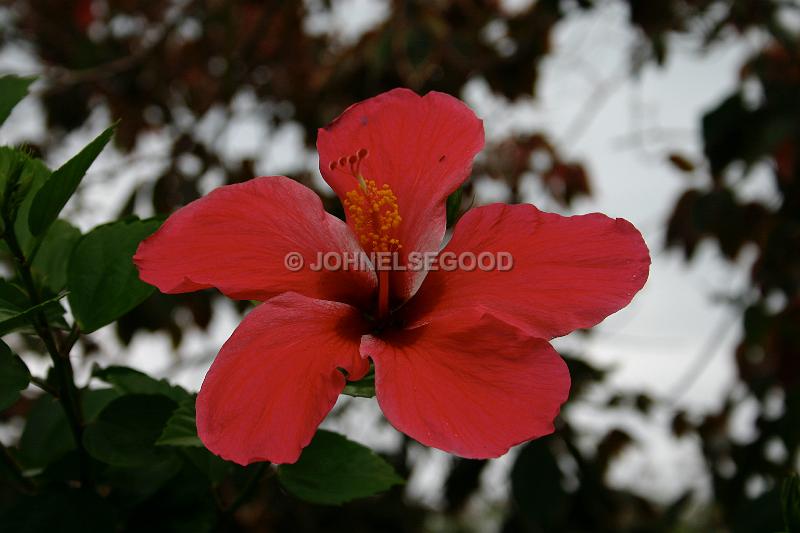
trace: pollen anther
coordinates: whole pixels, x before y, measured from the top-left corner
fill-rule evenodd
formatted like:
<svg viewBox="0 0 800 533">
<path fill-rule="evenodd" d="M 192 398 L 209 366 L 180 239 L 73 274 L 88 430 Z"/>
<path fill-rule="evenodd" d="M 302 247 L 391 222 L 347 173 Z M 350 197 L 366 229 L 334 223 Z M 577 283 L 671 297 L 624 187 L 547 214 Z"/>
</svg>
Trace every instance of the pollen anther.
<svg viewBox="0 0 800 533">
<path fill-rule="evenodd" d="M 361 243 L 365 245 L 370 245 L 372 252 L 395 252 L 402 248 L 399 241 L 393 233 L 403 219 L 400 215 L 396 196 L 388 185 L 379 187 L 374 180 L 365 180 L 363 184 L 348 192 L 344 204 L 349 216 L 353 224 L 353 228 Z"/>
<path fill-rule="evenodd" d="M 330 162 L 329 167 L 331 171 L 341 171 L 355 178 L 357 186 L 345 196 L 344 205 L 358 239 L 368 252 L 394 252 L 400 250 L 402 246 L 394 233 L 402 221 L 396 196 L 388 183 L 378 186 L 374 180 L 366 180 L 361 173 L 361 162 L 370 154 L 366 148 L 360 148 L 356 153 Z"/>
</svg>

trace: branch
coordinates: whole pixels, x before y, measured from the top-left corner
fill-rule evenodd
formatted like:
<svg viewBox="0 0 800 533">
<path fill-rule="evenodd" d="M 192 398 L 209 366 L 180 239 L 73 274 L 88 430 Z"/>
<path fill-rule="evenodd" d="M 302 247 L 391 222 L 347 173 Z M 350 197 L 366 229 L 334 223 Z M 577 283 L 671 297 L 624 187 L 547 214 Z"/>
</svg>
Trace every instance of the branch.
<svg viewBox="0 0 800 533">
<path fill-rule="evenodd" d="M 60 67 L 52 67 L 45 70 L 45 77 L 51 80 L 52 84 L 41 92 L 42 95 L 57 93 L 77 84 L 98 82 L 134 68 L 156 53 L 165 43 L 174 30 L 185 20 L 185 14 L 196 1 L 188 3 L 168 21 L 164 23 L 150 43 L 143 46 L 130 54 L 99 65 L 80 70 L 72 70 Z"/>
<path fill-rule="evenodd" d="M 91 485 L 90 460 L 82 442 L 83 426 L 83 418 L 78 389 L 75 384 L 73 371 L 68 351 L 72 348 L 74 341 L 63 343 L 60 350 L 55 335 L 48 322 L 44 312 L 40 310 L 32 318 L 34 329 L 43 342 L 53 362 L 55 371 L 59 384 L 57 397 L 62 405 L 66 415 L 78 449 L 81 484 L 85 487 Z M 4 238 L 15 261 L 20 278 L 33 306 L 41 304 L 42 300 L 37 289 L 30 270 L 30 264 L 20 246 L 14 231 L 11 229 L 5 232 Z M 5 220 L 5 228 L 14 228 L 12 221 Z M 73 332 L 79 331 L 74 327 Z"/>
</svg>

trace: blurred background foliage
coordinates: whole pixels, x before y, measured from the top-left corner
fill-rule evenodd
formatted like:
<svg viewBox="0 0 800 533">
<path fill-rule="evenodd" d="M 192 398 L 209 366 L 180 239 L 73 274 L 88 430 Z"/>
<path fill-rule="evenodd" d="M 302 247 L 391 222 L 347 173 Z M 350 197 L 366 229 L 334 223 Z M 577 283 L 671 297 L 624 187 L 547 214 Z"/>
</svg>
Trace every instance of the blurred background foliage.
<svg viewBox="0 0 800 533">
<path fill-rule="evenodd" d="M 336 507 L 313 506 L 287 496 L 271 477 L 258 482 L 252 497 L 220 524 L 230 531 L 481 531 L 490 522 L 504 532 L 575 531 L 717 531 L 750 532 L 783 530 L 779 496 L 781 480 L 797 467 L 800 441 L 800 58 L 800 38 L 781 24 L 780 11 L 800 9 L 794 0 L 539 0 L 511 13 L 492 0 L 389 1 L 387 20 L 350 42 L 325 31 L 309 32 L 305 21 L 309 10 L 325 7 L 329 2 L 189 0 L 3 0 L 7 21 L 0 31 L 0 46 L 23 46 L 45 66 L 38 94 L 47 115 L 46 141 L 27 145 L 32 155 L 46 154 L 82 125 L 95 108 L 107 108 L 111 117 L 120 119 L 115 138 L 118 151 L 131 152 L 147 131 L 169 132 L 164 171 L 136 188 L 118 216 L 125 216 L 146 202 L 155 213 L 166 214 L 200 196 L 199 177 L 213 170 L 232 184 L 255 176 L 254 160 L 226 158 L 198 136 L 200 122 L 211 112 L 230 118 L 237 95 L 245 88 L 268 107 L 263 118 L 276 127 L 289 122 L 301 125 L 303 139 L 312 150 L 317 131 L 350 104 L 397 86 L 459 94 L 469 79 L 482 78 L 495 93 L 511 100 L 536 95 L 540 66 L 550 53 L 553 29 L 564 20 L 607 3 L 625 4 L 639 40 L 629 53 L 628 75 L 634 77 L 644 66 L 664 63 L 670 54 L 670 35 L 695 33 L 709 49 L 722 38 L 756 31 L 768 36 L 767 45 L 740 67 L 740 86 L 701 118 L 703 157 L 669 154 L 676 173 L 692 175 L 666 223 L 666 246 L 682 251 L 690 262 L 700 242 L 709 241 L 733 262 L 747 245 L 758 251 L 747 288 L 729 301 L 745 331 L 732 357 L 748 395 L 758 400 L 757 438 L 743 444 L 730 438 L 728 420 L 743 396 L 732 389 L 721 410 L 698 416 L 681 411 L 662 398 L 623 390 L 612 396 L 607 409 L 635 409 L 647 417 L 656 408 L 669 411 L 675 437 L 699 439 L 712 482 L 713 499 L 698 503 L 690 491 L 668 504 L 610 486 L 606 474 L 609 464 L 636 439 L 623 429 L 612 428 L 590 454 L 577 444 L 580 432 L 570 423 L 570 404 L 608 376 L 576 354 L 567 355 L 575 385 L 554 435 L 523 446 L 510 471 L 511 495 L 507 506 L 486 510 L 489 519 L 477 522 L 465 510 L 478 493 L 486 461 L 455 459 L 445 476 L 443 509 L 433 509 L 405 496 L 401 486 L 381 496 Z M 562 157 L 560 145 L 545 130 L 522 136 L 512 135 L 488 145 L 472 173 L 506 182 L 513 201 L 521 201 L 519 182 L 531 171 L 556 203 L 567 207 L 576 197 L 592 194 L 592 175 L 577 161 Z M 165 331 L 178 348 L 186 325 L 175 317 L 188 316 L 197 327 L 206 328 L 213 319 L 215 292 L 175 296 L 154 295 L 117 322 L 116 335 L 126 344 L 140 331 Z M 175 492 L 168 483 L 140 511 L 142 529 L 200 531 L 208 493 Z M 734 190 L 758 163 L 767 163 L 781 198 L 778 204 L 740 200 Z M 85 517 L 102 512 L 97 502 L 59 500 L 50 506 Z M 246 471 L 217 485 L 217 496 L 228 502 L 247 483 Z M 0 415 L 4 419 L 30 416 L 41 404 L 24 397 Z M 407 442 L 388 458 L 402 476 L 411 474 Z M 505 32 L 500 46 L 484 39 L 484 28 L 500 20 Z M 787 452 L 777 459 L 764 453 L 768 443 L 779 441 Z M 745 488 L 756 477 L 767 489 L 753 499 Z M 313 173 L 302 171 L 290 177 L 314 187 Z M 462 209 L 470 205 L 474 194 L 468 183 L 460 200 Z M 324 200 L 331 213 L 342 213 L 337 200 L 329 195 Z M 80 339 L 85 355 L 97 350 L 90 337 Z M 750 99 L 746 88 L 759 86 L 761 98 Z M 0 489 L 0 500 L 13 498 L 8 489 Z M 53 467 L 54 482 L 66 478 Z M 778 397 L 781 409 L 767 408 Z"/>
</svg>

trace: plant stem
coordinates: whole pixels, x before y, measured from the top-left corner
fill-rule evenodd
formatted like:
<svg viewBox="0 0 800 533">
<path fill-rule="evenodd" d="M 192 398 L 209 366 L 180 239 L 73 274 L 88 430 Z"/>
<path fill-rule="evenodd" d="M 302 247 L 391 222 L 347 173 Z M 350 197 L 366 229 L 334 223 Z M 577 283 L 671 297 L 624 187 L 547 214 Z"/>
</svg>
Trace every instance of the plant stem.
<svg viewBox="0 0 800 533">
<path fill-rule="evenodd" d="M 259 464 L 237 498 L 232 503 L 224 512 L 225 515 L 232 516 L 240 506 L 248 500 L 257 486 L 269 464 L 265 462 Z"/>
<path fill-rule="evenodd" d="M 72 349 L 79 339 L 81 334 L 80 328 L 77 323 L 74 323 L 70 330 L 70 331 L 66 338 L 62 340 L 60 347 L 60 354 L 64 357 L 68 358 L 70 353 Z"/>
<path fill-rule="evenodd" d="M 78 329 L 74 327 L 67 341 L 63 343 L 60 349 L 54 332 L 48 322 L 44 313 L 41 309 L 34 315 L 32 320 L 35 331 L 42 340 L 53 362 L 55 372 L 58 382 L 58 392 L 57 397 L 61 403 L 66 415 L 75 440 L 78 453 L 81 484 L 85 487 L 91 486 L 90 461 L 82 442 L 83 426 L 83 419 L 79 393 L 74 380 L 74 374 L 69 355 L 71 349 L 77 339 Z M 42 300 L 36 287 L 28 262 L 13 230 L 13 225 L 12 221 L 6 221 L 6 231 L 4 237 L 15 260 L 20 278 L 33 306 L 40 304 Z"/>
<path fill-rule="evenodd" d="M 31 376 L 31 382 L 38 387 L 55 398 L 58 399 L 60 395 L 59 391 L 54 388 L 45 380 L 41 378 L 35 376 Z"/>
</svg>

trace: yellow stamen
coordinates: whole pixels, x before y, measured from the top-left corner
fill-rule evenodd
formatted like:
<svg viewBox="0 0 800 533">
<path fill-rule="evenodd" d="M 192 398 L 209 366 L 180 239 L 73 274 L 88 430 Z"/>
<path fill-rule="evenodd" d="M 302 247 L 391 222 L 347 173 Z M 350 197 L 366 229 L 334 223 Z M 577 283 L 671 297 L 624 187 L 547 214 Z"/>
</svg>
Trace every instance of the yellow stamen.
<svg viewBox="0 0 800 533">
<path fill-rule="evenodd" d="M 360 174 L 358 175 L 359 186 L 353 190 L 347 193 L 344 205 L 353 224 L 354 230 L 361 243 L 371 245 L 371 252 L 394 252 L 402 248 L 400 242 L 393 233 L 402 221 L 396 196 L 388 184 L 379 187 L 374 180 L 365 180 Z"/>
<path fill-rule="evenodd" d="M 360 171 L 361 162 L 369 155 L 368 149 L 362 148 L 349 157 L 342 157 L 329 163 L 328 167 L 332 171 L 341 171 L 355 178 L 358 184 L 355 189 L 347 193 L 343 203 L 356 235 L 365 250 L 369 253 L 395 253 L 402 249 L 399 239 L 394 234 L 402 221 L 396 196 L 388 184 L 384 184 L 379 188 L 374 180 L 365 180 Z M 382 320 L 390 311 L 389 271 L 384 264 L 378 268 L 378 303 L 377 316 Z M 376 258 L 379 262 L 384 259 Z"/>
</svg>

